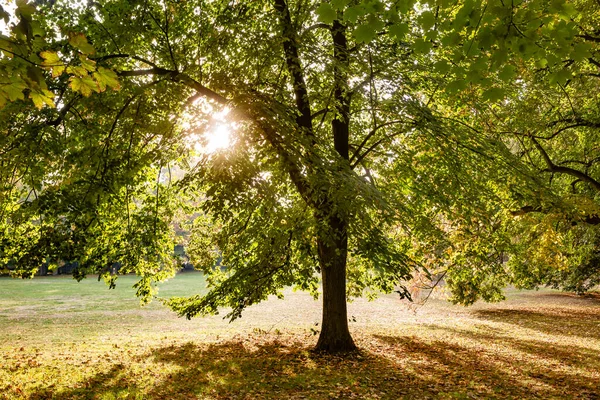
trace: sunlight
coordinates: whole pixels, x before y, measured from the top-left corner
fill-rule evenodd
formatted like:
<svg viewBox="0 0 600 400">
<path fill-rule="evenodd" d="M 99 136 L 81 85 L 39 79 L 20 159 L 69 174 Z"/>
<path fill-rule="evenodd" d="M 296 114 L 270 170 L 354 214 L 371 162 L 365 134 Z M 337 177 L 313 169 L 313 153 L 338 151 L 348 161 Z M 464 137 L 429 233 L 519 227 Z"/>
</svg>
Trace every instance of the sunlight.
<svg viewBox="0 0 600 400">
<path fill-rule="evenodd" d="M 205 137 L 206 139 L 206 143 L 204 146 L 196 147 L 196 150 L 205 153 L 210 154 L 222 149 L 228 148 L 231 144 L 231 126 L 228 124 L 218 123 L 213 129 L 206 133 Z"/>
<path fill-rule="evenodd" d="M 199 114 L 191 112 L 186 112 L 183 116 L 183 120 L 180 122 L 183 129 L 187 132 L 186 139 L 187 145 L 198 153 L 205 154 L 212 154 L 230 147 L 234 144 L 233 132 L 237 129 L 237 124 L 228 120 L 227 116 L 231 111 L 229 107 L 225 107 L 219 110 L 215 110 L 214 106 L 201 98 L 193 104 L 199 108 Z M 203 118 L 198 116 L 203 114 Z"/>
</svg>

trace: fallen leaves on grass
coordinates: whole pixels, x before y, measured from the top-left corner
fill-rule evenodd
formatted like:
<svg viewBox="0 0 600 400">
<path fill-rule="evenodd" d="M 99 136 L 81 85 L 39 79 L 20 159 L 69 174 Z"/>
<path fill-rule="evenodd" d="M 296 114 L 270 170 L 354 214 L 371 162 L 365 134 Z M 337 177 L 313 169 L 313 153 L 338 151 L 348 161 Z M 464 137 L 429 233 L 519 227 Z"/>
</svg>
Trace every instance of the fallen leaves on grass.
<svg viewBox="0 0 600 400">
<path fill-rule="evenodd" d="M 273 334 L 263 329 L 208 337 L 161 332 L 154 334 L 125 330 L 109 339 L 56 343 L 40 346 L 22 343 L 0 347 L 0 399 L 337 399 L 485 399 L 489 398 L 600 399 L 600 303 L 594 298 L 582 299 L 537 293 L 522 302 L 507 303 L 475 309 L 452 311 L 444 308 L 443 318 L 433 309 L 412 320 L 407 319 L 386 329 L 364 328 L 354 329 L 354 338 L 362 351 L 345 355 L 328 355 L 311 352 L 315 339 L 308 331 L 278 329 Z"/>
</svg>

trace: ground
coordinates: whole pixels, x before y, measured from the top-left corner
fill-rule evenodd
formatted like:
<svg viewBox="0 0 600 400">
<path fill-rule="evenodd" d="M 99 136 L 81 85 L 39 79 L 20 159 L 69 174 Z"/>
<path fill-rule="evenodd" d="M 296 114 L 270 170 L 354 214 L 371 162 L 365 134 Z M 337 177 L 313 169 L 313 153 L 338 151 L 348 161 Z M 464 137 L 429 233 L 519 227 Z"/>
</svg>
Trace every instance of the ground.
<svg viewBox="0 0 600 400">
<path fill-rule="evenodd" d="M 241 320 L 229 324 L 218 316 L 188 320 L 179 318 L 157 302 L 141 309 L 133 294 L 134 277 L 121 277 L 115 291 L 109 291 L 103 283 L 90 277 L 79 284 L 67 277 L 48 277 L 25 281 L 0 278 L 0 399 L 117 399 L 349 399 L 462 399 L 481 398 L 600 399 L 600 296 L 580 297 L 551 290 L 525 291 L 508 290 L 508 301 L 492 305 L 483 303 L 467 308 L 452 305 L 439 298 L 430 300 L 423 306 L 414 306 L 393 295 L 384 296 L 373 302 L 359 299 L 349 305 L 350 328 L 361 351 L 350 356 L 328 356 L 311 352 L 319 328 L 320 304 L 304 293 L 287 291 L 285 300 L 273 299 L 248 309 Z M 202 274 L 185 273 L 164 284 L 160 293 L 165 296 L 197 293 L 205 289 Z"/>
</svg>

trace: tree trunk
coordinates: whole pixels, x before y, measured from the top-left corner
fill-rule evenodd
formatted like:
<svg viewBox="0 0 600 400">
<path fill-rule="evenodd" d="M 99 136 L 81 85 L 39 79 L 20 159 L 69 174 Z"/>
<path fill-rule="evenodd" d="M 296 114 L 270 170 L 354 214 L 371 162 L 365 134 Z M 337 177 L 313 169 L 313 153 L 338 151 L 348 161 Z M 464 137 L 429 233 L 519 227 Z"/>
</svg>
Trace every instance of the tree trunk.
<svg viewBox="0 0 600 400">
<path fill-rule="evenodd" d="M 329 235 L 319 235 L 318 243 L 319 258 L 322 276 L 323 298 L 323 306 L 321 332 L 316 347 L 316 351 L 332 352 L 346 352 L 355 350 L 356 346 L 349 332 L 348 323 L 346 295 L 346 267 L 348 244 L 346 222 L 335 216 L 328 216 L 327 220 L 330 230 Z"/>
</svg>

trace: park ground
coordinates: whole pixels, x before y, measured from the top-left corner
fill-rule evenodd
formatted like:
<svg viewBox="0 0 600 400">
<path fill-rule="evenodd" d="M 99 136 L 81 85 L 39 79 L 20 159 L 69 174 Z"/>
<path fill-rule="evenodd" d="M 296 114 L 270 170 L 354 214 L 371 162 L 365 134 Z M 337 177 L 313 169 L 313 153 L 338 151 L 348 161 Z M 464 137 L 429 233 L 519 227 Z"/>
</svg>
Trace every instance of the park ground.
<svg viewBox="0 0 600 400">
<path fill-rule="evenodd" d="M 273 299 L 249 308 L 240 319 L 230 324 L 220 316 L 188 320 L 180 318 L 157 302 L 142 308 L 133 294 L 134 277 L 120 277 L 116 290 L 110 290 L 92 277 L 78 283 L 67 277 L 48 277 L 25 281 L 0 278 L 0 399 L 353 399 L 486 399 L 491 398 L 600 399 L 600 296 L 593 294 L 583 297 L 546 289 L 538 291 L 508 291 L 506 302 L 494 304 L 478 303 L 468 308 L 449 304 L 440 295 L 420 307 L 389 294 L 371 302 L 360 298 L 349 305 L 350 328 L 361 351 L 345 357 L 312 353 L 320 323 L 320 303 L 304 293 L 287 291 L 285 300 Z M 160 293 L 164 296 L 192 294 L 205 290 L 202 274 L 185 273 L 162 285 Z"/>
</svg>

